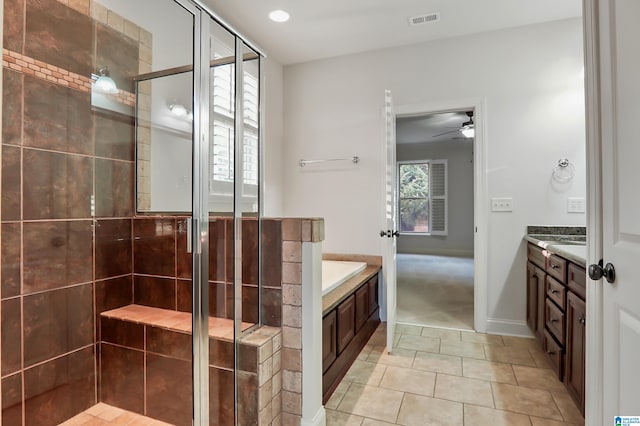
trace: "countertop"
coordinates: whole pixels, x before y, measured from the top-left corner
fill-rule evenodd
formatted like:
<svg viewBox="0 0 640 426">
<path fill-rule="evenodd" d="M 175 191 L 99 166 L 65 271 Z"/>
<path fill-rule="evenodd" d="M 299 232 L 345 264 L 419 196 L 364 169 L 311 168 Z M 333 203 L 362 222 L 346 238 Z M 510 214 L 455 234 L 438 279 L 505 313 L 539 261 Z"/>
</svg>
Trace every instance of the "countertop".
<svg viewBox="0 0 640 426">
<path fill-rule="evenodd" d="M 566 241 L 569 242 L 573 239 L 571 236 L 561 235 L 537 234 L 526 234 L 524 237 L 525 240 L 542 248 L 552 253 L 565 258 L 586 268 L 587 249 L 585 244 L 562 244 Z"/>
</svg>

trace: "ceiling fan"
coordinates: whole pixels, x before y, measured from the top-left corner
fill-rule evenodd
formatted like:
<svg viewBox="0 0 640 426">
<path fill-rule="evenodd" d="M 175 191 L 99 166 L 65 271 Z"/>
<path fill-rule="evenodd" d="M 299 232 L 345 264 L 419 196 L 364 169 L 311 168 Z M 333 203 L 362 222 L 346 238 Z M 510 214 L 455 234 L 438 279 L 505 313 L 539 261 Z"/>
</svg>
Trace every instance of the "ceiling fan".
<svg viewBox="0 0 640 426">
<path fill-rule="evenodd" d="M 460 132 L 467 138 L 473 138 L 475 135 L 475 126 L 473 120 L 473 111 L 467 111 L 466 114 L 469 119 L 463 123 L 462 123 L 461 127 L 453 130 L 448 131 L 432 136 L 433 138 L 456 132 Z"/>
</svg>

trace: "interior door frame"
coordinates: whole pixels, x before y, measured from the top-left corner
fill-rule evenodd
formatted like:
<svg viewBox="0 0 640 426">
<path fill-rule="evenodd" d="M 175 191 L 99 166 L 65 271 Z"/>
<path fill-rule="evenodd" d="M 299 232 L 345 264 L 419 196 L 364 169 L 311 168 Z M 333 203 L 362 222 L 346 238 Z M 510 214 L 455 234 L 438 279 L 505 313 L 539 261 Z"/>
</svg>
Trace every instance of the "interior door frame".
<svg viewBox="0 0 640 426">
<path fill-rule="evenodd" d="M 477 98 L 443 101 L 415 104 L 408 104 L 395 106 L 396 117 L 402 117 L 440 113 L 445 112 L 474 110 L 475 135 L 473 143 L 474 207 L 474 328 L 477 332 L 486 332 L 488 320 L 487 293 L 487 278 L 488 224 L 487 203 L 488 195 L 486 177 L 487 166 L 486 161 L 486 98 Z"/>
<path fill-rule="evenodd" d="M 600 76 L 599 57 L 600 53 L 598 37 L 600 1 L 596 0 L 583 0 L 583 16 L 585 104 L 587 189 L 586 193 L 587 203 L 587 264 L 597 263 L 603 256 L 602 178 L 601 155 L 602 154 L 600 103 Z M 585 369 L 585 420 L 587 426 L 597 426 L 603 418 L 604 409 L 602 392 L 604 380 L 603 375 L 603 295 L 604 291 L 601 283 L 587 279 L 586 314 L 589 324 L 586 330 Z"/>
</svg>

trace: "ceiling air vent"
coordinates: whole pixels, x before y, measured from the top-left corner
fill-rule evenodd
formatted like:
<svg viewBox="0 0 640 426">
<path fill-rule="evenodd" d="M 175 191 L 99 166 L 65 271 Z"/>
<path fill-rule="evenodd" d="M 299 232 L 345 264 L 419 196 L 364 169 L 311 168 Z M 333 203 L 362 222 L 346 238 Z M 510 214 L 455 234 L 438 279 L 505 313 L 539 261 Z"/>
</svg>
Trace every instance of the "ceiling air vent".
<svg viewBox="0 0 640 426">
<path fill-rule="evenodd" d="M 412 26 L 430 23 L 436 22 L 440 20 L 440 13 L 438 12 L 433 12 L 435 13 L 431 13 L 412 17 L 409 18 L 409 25 Z"/>
</svg>

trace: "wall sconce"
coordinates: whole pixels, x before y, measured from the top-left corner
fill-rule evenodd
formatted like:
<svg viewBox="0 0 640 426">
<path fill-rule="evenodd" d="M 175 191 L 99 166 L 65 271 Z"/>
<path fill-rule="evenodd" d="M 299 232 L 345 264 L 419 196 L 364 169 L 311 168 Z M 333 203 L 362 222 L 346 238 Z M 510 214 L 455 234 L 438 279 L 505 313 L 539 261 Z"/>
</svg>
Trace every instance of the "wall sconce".
<svg viewBox="0 0 640 426">
<path fill-rule="evenodd" d="M 113 79 L 110 76 L 109 72 L 108 67 L 103 67 L 98 70 L 99 75 L 92 74 L 92 79 L 95 79 L 94 86 L 95 90 L 101 93 L 110 94 L 117 94 L 118 90 L 117 86 Z"/>
<path fill-rule="evenodd" d="M 191 120 L 193 120 L 193 113 L 187 109 L 184 105 L 176 103 L 175 104 L 171 104 L 169 105 L 169 109 L 174 116 L 178 118 L 184 119 L 185 118 Z"/>
</svg>

